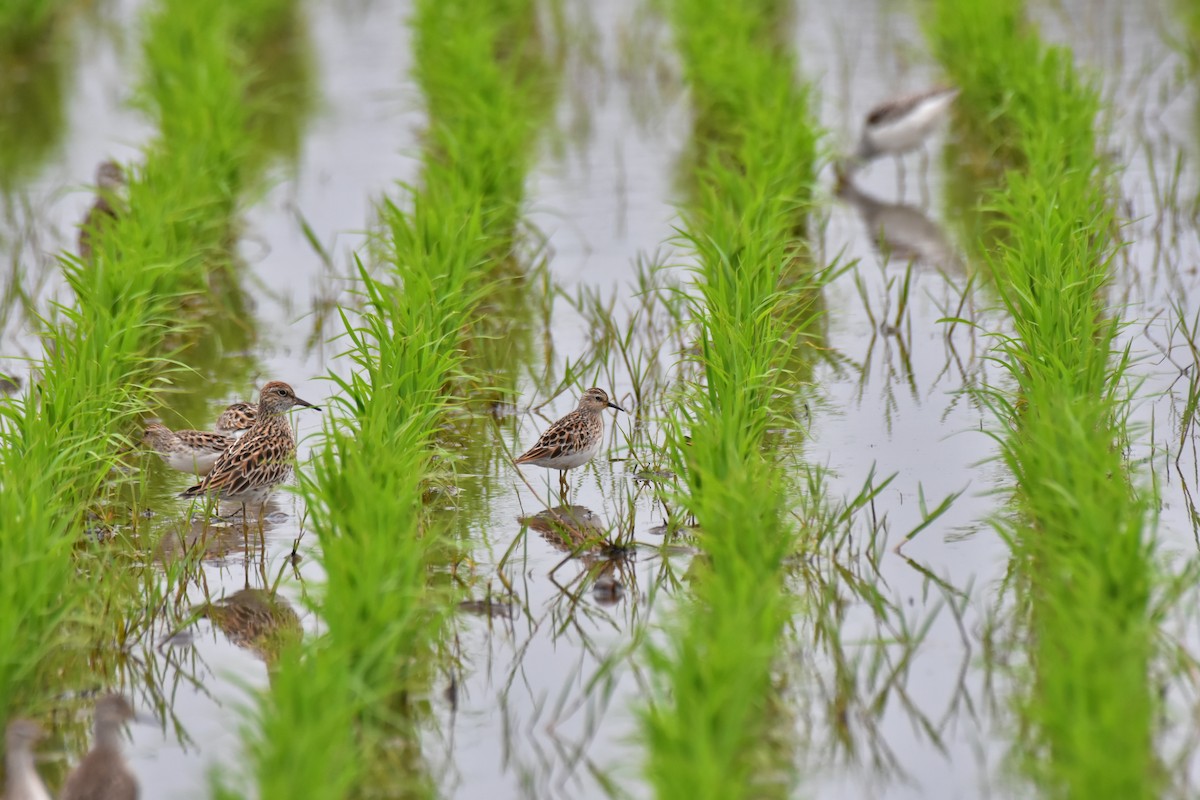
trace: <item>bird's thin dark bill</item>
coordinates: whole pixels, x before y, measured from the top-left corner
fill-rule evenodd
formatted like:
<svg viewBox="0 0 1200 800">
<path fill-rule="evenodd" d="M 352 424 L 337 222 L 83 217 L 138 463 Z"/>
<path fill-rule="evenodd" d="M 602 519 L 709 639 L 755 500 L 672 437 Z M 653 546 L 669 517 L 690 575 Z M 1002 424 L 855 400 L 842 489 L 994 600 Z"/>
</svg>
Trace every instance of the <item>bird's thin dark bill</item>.
<svg viewBox="0 0 1200 800">
<path fill-rule="evenodd" d="M 297 397 L 295 399 L 297 404 L 313 409 L 320 411 L 321 407 L 317 405 L 312 404 Z"/>
<path fill-rule="evenodd" d="M 626 413 L 630 413 L 628 411 L 616 404 L 610 401 L 607 406 Z"/>
</svg>

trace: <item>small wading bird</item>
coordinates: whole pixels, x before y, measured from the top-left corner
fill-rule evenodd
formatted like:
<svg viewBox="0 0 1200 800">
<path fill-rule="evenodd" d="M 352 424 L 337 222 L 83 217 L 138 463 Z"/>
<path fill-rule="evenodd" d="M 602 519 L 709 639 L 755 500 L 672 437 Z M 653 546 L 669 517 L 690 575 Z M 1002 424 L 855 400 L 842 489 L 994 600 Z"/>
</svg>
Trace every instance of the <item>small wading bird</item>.
<svg viewBox="0 0 1200 800">
<path fill-rule="evenodd" d="M 121 751 L 121 734 L 124 723 L 135 718 L 135 712 L 127 700 L 119 695 L 111 694 L 100 698 L 96 704 L 94 720 L 94 742 L 91 750 L 69 775 L 59 800 L 137 800 L 139 791 L 136 779 L 126 763 Z"/>
<path fill-rule="evenodd" d="M 16 719 L 9 723 L 5 732 L 5 785 L 4 799 L 9 800 L 51 800 L 51 796 L 37 772 L 34 760 L 34 746 L 43 736 L 43 732 L 38 724 L 29 719 Z"/>
<path fill-rule="evenodd" d="M 210 471 L 222 453 L 236 441 L 233 437 L 219 433 L 191 430 L 172 431 L 161 423 L 148 423 L 143 434 L 143 443 L 158 453 L 162 459 L 170 468 L 203 476 Z"/>
<path fill-rule="evenodd" d="M 938 87 L 924 92 L 911 94 L 881 104 L 868 113 L 857 150 L 851 160 L 851 167 L 857 167 L 883 154 L 900 155 L 918 147 L 923 143 L 946 112 L 959 93 L 958 88 Z"/>
<path fill-rule="evenodd" d="M 117 200 L 119 189 L 125 185 L 126 177 L 123 169 L 117 162 L 109 160 L 101 163 L 97 169 L 95 180 L 97 190 L 96 199 L 80 227 L 78 238 L 78 253 L 85 262 L 92 258 L 92 239 L 106 223 L 118 216 L 118 211 L 114 204 Z"/>
<path fill-rule="evenodd" d="M 243 516 L 247 506 L 262 506 L 275 488 L 290 477 L 295 450 L 295 439 L 285 412 L 297 405 L 316 409 L 320 408 L 299 398 L 288 384 L 274 380 L 261 388 L 257 411 L 257 420 L 251 428 L 219 457 L 202 482 L 187 489 L 180 496 L 186 498 L 211 497 L 223 502 L 242 505 Z"/>
<path fill-rule="evenodd" d="M 603 411 L 608 408 L 624 411 L 621 407 L 610 401 L 608 394 L 600 388 L 590 388 L 583 393 L 576 409 L 552 424 L 529 450 L 514 460 L 515 465 L 529 464 L 560 471 L 560 490 L 564 495 L 567 490 L 566 471 L 587 463 L 598 453 L 602 442 L 604 430 Z"/>
</svg>

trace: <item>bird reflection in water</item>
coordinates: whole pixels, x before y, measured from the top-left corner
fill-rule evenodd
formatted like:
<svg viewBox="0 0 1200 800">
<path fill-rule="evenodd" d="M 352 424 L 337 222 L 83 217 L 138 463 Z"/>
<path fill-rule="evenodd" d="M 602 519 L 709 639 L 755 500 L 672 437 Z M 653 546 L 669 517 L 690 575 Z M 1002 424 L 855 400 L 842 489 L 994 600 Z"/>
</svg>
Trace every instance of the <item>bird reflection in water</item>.
<svg viewBox="0 0 1200 800">
<path fill-rule="evenodd" d="M 270 667 L 275 666 L 281 653 L 289 646 L 300 641 L 303 633 L 299 617 L 287 600 L 266 589 L 246 588 L 214 602 L 205 603 L 197 609 L 200 616 L 204 616 L 234 644 L 253 651 Z"/>
<path fill-rule="evenodd" d="M 568 554 L 562 563 L 577 558 L 587 570 L 580 576 L 590 586 L 593 599 L 601 606 L 611 606 L 624 597 L 626 579 L 622 567 L 629 559 L 630 547 L 613 540 L 612 534 L 596 513 L 582 505 L 561 505 L 519 519 L 522 524 L 537 532 L 554 548 Z"/>
<path fill-rule="evenodd" d="M 837 195 L 855 206 L 877 249 L 885 260 L 895 259 L 929 267 L 951 274 L 964 273 L 964 266 L 958 254 L 941 227 L 917 208 L 906 204 L 885 202 L 861 190 L 854 182 L 852 176 L 838 172 Z"/>
<path fill-rule="evenodd" d="M 559 505 L 530 516 L 521 517 L 519 521 L 538 533 L 549 543 L 557 549 L 577 555 L 587 552 L 596 552 L 602 549 L 607 541 L 608 531 L 601 523 L 600 518 L 592 511 L 586 507 L 577 505 Z"/>
</svg>

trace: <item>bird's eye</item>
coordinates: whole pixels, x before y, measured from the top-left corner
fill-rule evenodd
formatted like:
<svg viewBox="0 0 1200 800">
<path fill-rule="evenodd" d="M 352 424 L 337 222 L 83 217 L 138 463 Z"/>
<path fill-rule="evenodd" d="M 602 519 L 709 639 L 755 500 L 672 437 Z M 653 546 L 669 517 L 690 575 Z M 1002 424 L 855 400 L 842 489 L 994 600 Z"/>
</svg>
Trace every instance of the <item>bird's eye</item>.
<svg viewBox="0 0 1200 800">
<path fill-rule="evenodd" d="M 287 393 L 285 389 L 280 388 L 276 390 L 277 394 L 282 395 L 280 396 L 285 396 Z"/>
</svg>

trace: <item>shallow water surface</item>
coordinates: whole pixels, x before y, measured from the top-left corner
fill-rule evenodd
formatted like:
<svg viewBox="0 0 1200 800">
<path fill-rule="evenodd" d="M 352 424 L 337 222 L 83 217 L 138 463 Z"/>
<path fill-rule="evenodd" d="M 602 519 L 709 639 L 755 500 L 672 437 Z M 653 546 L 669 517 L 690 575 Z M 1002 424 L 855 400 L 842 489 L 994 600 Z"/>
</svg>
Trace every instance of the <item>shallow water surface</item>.
<svg viewBox="0 0 1200 800">
<path fill-rule="evenodd" d="M 686 257 L 675 238 L 680 164 L 692 123 L 665 25 L 638 0 L 565 6 L 569 49 L 556 120 L 527 184 L 527 221 L 543 236 L 550 295 L 539 297 L 518 401 L 496 409 L 496 421 L 467 420 L 462 468 L 444 499 L 444 516 L 471 555 L 466 594 L 452 624 L 455 666 L 439 677 L 421 747 L 443 795 L 456 798 L 646 796 L 637 714 L 648 691 L 641 646 L 674 615 L 695 551 L 660 530 L 667 516 L 646 469 L 659 432 L 655 404 L 674 380 L 677 357 L 661 337 L 666 315 L 639 282 L 645 264 L 663 265 L 659 285 L 688 280 Z M 824 492 L 835 505 L 891 478 L 869 509 L 856 511 L 844 549 L 797 564 L 789 579 L 800 609 L 781 650 L 803 796 L 895 798 L 1025 797 L 1033 793 L 1005 766 L 1019 732 L 1009 694 L 1024 654 L 1000 650 L 1013 605 L 1008 548 L 989 523 L 1006 512 L 1011 480 L 986 432 L 996 423 L 967 390 L 1003 381 L 987 335 L 1007 329 L 996 298 L 962 246 L 970 210 L 945 130 L 920 154 L 874 162 L 840 189 L 832 167 L 822 172 L 814 247 L 820 259 L 849 266 L 823 293 L 825 358 L 816 367 L 803 462 L 825 470 Z M 265 195 L 248 199 L 239 248 L 249 319 L 247 349 L 214 361 L 205 396 L 163 411 L 197 427 L 271 378 L 289 380 L 302 398 L 324 405 L 335 388 L 324 373 L 346 374 L 335 306 L 354 303 L 353 253 L 362 253 L 375 202 L 397 182 L 416 179 L 422 105 L 412 78 L 406 3 L 313 2 L 305 6 L 298 49 L 309 62 L 313 111 L 298 126 L 296 163 L 274 163 Z M 1197 322 L 1196 95 L 1183 61 L 1162 41 L 1168 3 L 1137 14 L 1121 3 L 1071 4 L 1037 13 L 1047 38 L 1071 46 L 1109 96 L 1126 225 L 1112 292 L 1134 360 L 1133 457 L 1162 493 L 1157 532 L 1164 555 L 1192 559 L 1197 539 L 1192 494 L 1200 469 L 1182 402 L 1197 361 L 1184 333 Z M 202 619 L 181 632 L 158 624 L 134 648 L 122 678 L 139 705 L 157 710 L 162 726 L 132 726 L 130 756 L 146 797 L 208 797 L 210 770 L 236 775 L 246 770 L 246 705 L 270 680 L 263 658 Z M 79 189 L 103 157 L 132 158 L 152 133 L 127 101 L 142 1 L 114 0 L 79 22 L 62 145 L 34 177 L 7 197 L 3 246 L 28 292 L 42 307 L 64 291 L 49 254 L 70 245 L 89 196 Z M 850 0 L 831 8 L 803 3 L 790 34 L 804 78 L 818 87 L 820 120 L 832 151 L 848 150 L 868 109 L 883 99 L 935 83 L 940 77 L 915 17 L 895 4 Z M 190 604 L 278 584 L 310 637 L 322 631 L 303 598 L 322 578 L 300 500 L 285 492 L 259 530 L 215 528 L 186 595 Z M 581 527 L 621 533 L 622 550 L 573 554 L 546 523 L 558 475 L 507 464 L 591 385 L 602 385 L 632 414 L 608 414 L 603 456 L 571 474 L 570 518 Z M 632 342 L 654 378 L 647 407 L 635 405 L 639 376 L 613 351 L 596 363 L 599 317 L 578 309 L 594 298 L 622 325 L 641 325 Z M 191 531 L 175 493 L 189 483 L 148 458 L 145 502 L 157 531 Z M 1167 748 L 1181 752 L 1196 734 L 1185 717 L 1191 689 L 1183 680 L 1168 687 Z M 41 343 L 16 312 L 1 330 L 5 356 L 34 355 Z M 1191 613 L 1172 608 L 1165 626 L 1192 653 L 1200 644 Z M 296 411 L 301 464 L 322 417 Z M 583 363 L 583 375 L 564 388 L 566 368 Z M 947 511 L 906 540 L 945 499 Z M 1180 785 L 1190 785 L 1194 759 L 1185 756 Z M 169 538 L 159 564 L 179 555 Z"/>
</svg>

